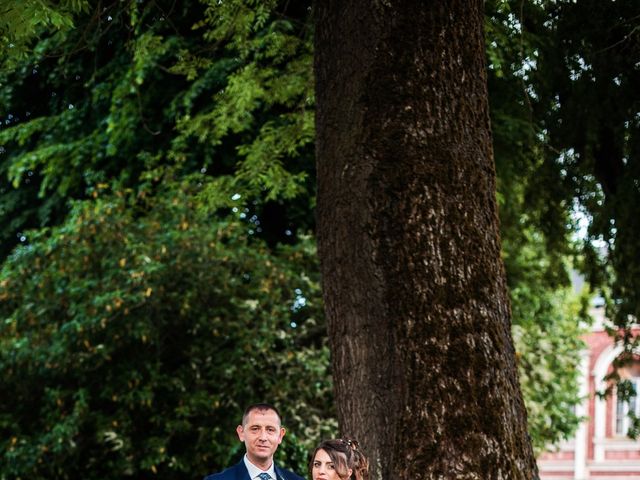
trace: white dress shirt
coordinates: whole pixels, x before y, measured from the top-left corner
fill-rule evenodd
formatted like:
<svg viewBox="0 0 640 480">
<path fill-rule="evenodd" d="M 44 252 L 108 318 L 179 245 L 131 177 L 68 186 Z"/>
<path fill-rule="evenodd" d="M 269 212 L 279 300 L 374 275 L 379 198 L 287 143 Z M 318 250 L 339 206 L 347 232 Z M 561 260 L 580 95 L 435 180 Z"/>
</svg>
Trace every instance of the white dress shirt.
<svg viewBox="0 0 640 480">
<path fill-rule="evenodd" d="M 268 473 L 273 480 L 277 480 L 273 461 L 268 470 L 265 471 L 256 466 L 249 461 L 246 453 L 244 457 L 244 462 L 247 469 L 249 473 L 250 478 L 253 480 L 261 480 L 259 476 L 260 473 Z"/>
</svg>

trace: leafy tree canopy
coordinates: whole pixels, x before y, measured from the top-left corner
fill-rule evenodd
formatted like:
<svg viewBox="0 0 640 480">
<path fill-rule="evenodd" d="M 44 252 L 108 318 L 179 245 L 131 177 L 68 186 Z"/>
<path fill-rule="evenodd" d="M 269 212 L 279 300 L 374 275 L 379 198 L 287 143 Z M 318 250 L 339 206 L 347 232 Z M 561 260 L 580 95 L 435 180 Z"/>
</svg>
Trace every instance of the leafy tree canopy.
<svg viewBox="0 0 640 480">
<path fill-rule="evenodd" d="M 28 53 L 39 33 L 44 32 L 67 31 L 73 27 L 74 15 L 88 11 L 89 3 L 85 0 L 63 0 L 55 4 L 47 0 L 5 0 L 0 8 L 0 56 L 3 68 L 12 68 L 22 60 L 28 58 Z"/>
</svg>

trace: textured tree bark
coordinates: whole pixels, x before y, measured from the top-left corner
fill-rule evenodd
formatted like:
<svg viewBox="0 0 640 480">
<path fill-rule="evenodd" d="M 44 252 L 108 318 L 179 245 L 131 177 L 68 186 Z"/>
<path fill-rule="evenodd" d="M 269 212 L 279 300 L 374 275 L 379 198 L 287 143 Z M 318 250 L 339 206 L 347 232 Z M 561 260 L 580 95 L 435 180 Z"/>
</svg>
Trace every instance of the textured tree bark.
<svg viewBox="0 0 640 480">
<path fill-rule="evenodd" d="M 526 428 L 526 414 L 520 393 L 510 330 L 510 310 L 500 250 L 483 43 L 483 1 L 320 0 L 315 3 L 317 104 L 318 236 L 338 414 L 343 433 L 357 437 L 372 458 L 374 479 L 536 479 L 538 475 Z"/>
</svg>

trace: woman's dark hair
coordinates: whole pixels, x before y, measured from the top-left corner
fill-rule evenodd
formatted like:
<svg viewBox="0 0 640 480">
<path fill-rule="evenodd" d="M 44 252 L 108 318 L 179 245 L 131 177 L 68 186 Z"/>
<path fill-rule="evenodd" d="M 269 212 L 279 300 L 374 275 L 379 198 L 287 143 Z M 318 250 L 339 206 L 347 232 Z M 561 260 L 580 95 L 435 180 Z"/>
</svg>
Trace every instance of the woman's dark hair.
<svg viewBox="0 0 640 480">
<path fill-rule="evenodd" d="M 343 480 L 368 480 L 368 469 L 369 465 L 367 459 L 360 449 L 357 440 L 348 439 L 336 439 L 326 440 L 319 444 L 314 450 L 311 455 L 308 467 L 309 471 L 309 478 L 312 479 L 312 471 L 316 455 L 319 450 L 324 450 L 330 458 L 337 474 Z M 353 470 L 350 478 L 348 473 L 349 469 Z"/>
</svg>

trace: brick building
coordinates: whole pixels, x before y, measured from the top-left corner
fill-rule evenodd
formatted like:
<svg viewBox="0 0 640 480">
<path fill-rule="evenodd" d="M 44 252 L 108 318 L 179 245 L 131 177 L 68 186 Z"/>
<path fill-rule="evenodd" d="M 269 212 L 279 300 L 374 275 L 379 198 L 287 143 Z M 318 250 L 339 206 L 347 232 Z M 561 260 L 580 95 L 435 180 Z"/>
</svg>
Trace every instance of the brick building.
<svg viewBox="0 0 640 480">
<path fill-rule="evenodd" d="M 615 393 L 605 398 L 600 397 L 595 393 L 604 391 L 607 386 L 603 378 L 611 368 L 611 363 L 623 349 L 614 343 L 603 327 L 604 323 L 603 309 L 597 307 L 594 311 L 595 323 L 594 328 L 584 339 L 588 347 L 583 354 L 581 369 L 581 390 L 585 399 L 577 410 L 578 414 L 588 418 L 579 428 L 574 438 L 560 446 L 559 450 L 542 454 L 538 460 L 541 480 L 584 480 L 588 479 L 611 480 L 640 480 L 640 440 L 634 441 L 626 435 L 629 424 L 628 413 L 630 409 L 640 416 L 640 398 L 624 402 L 618 400 Z M 639 387 L 635 390 L 640 392 L 640 377 L 637 372 L 625 371 L 620 373 Z"/>
</svg>

